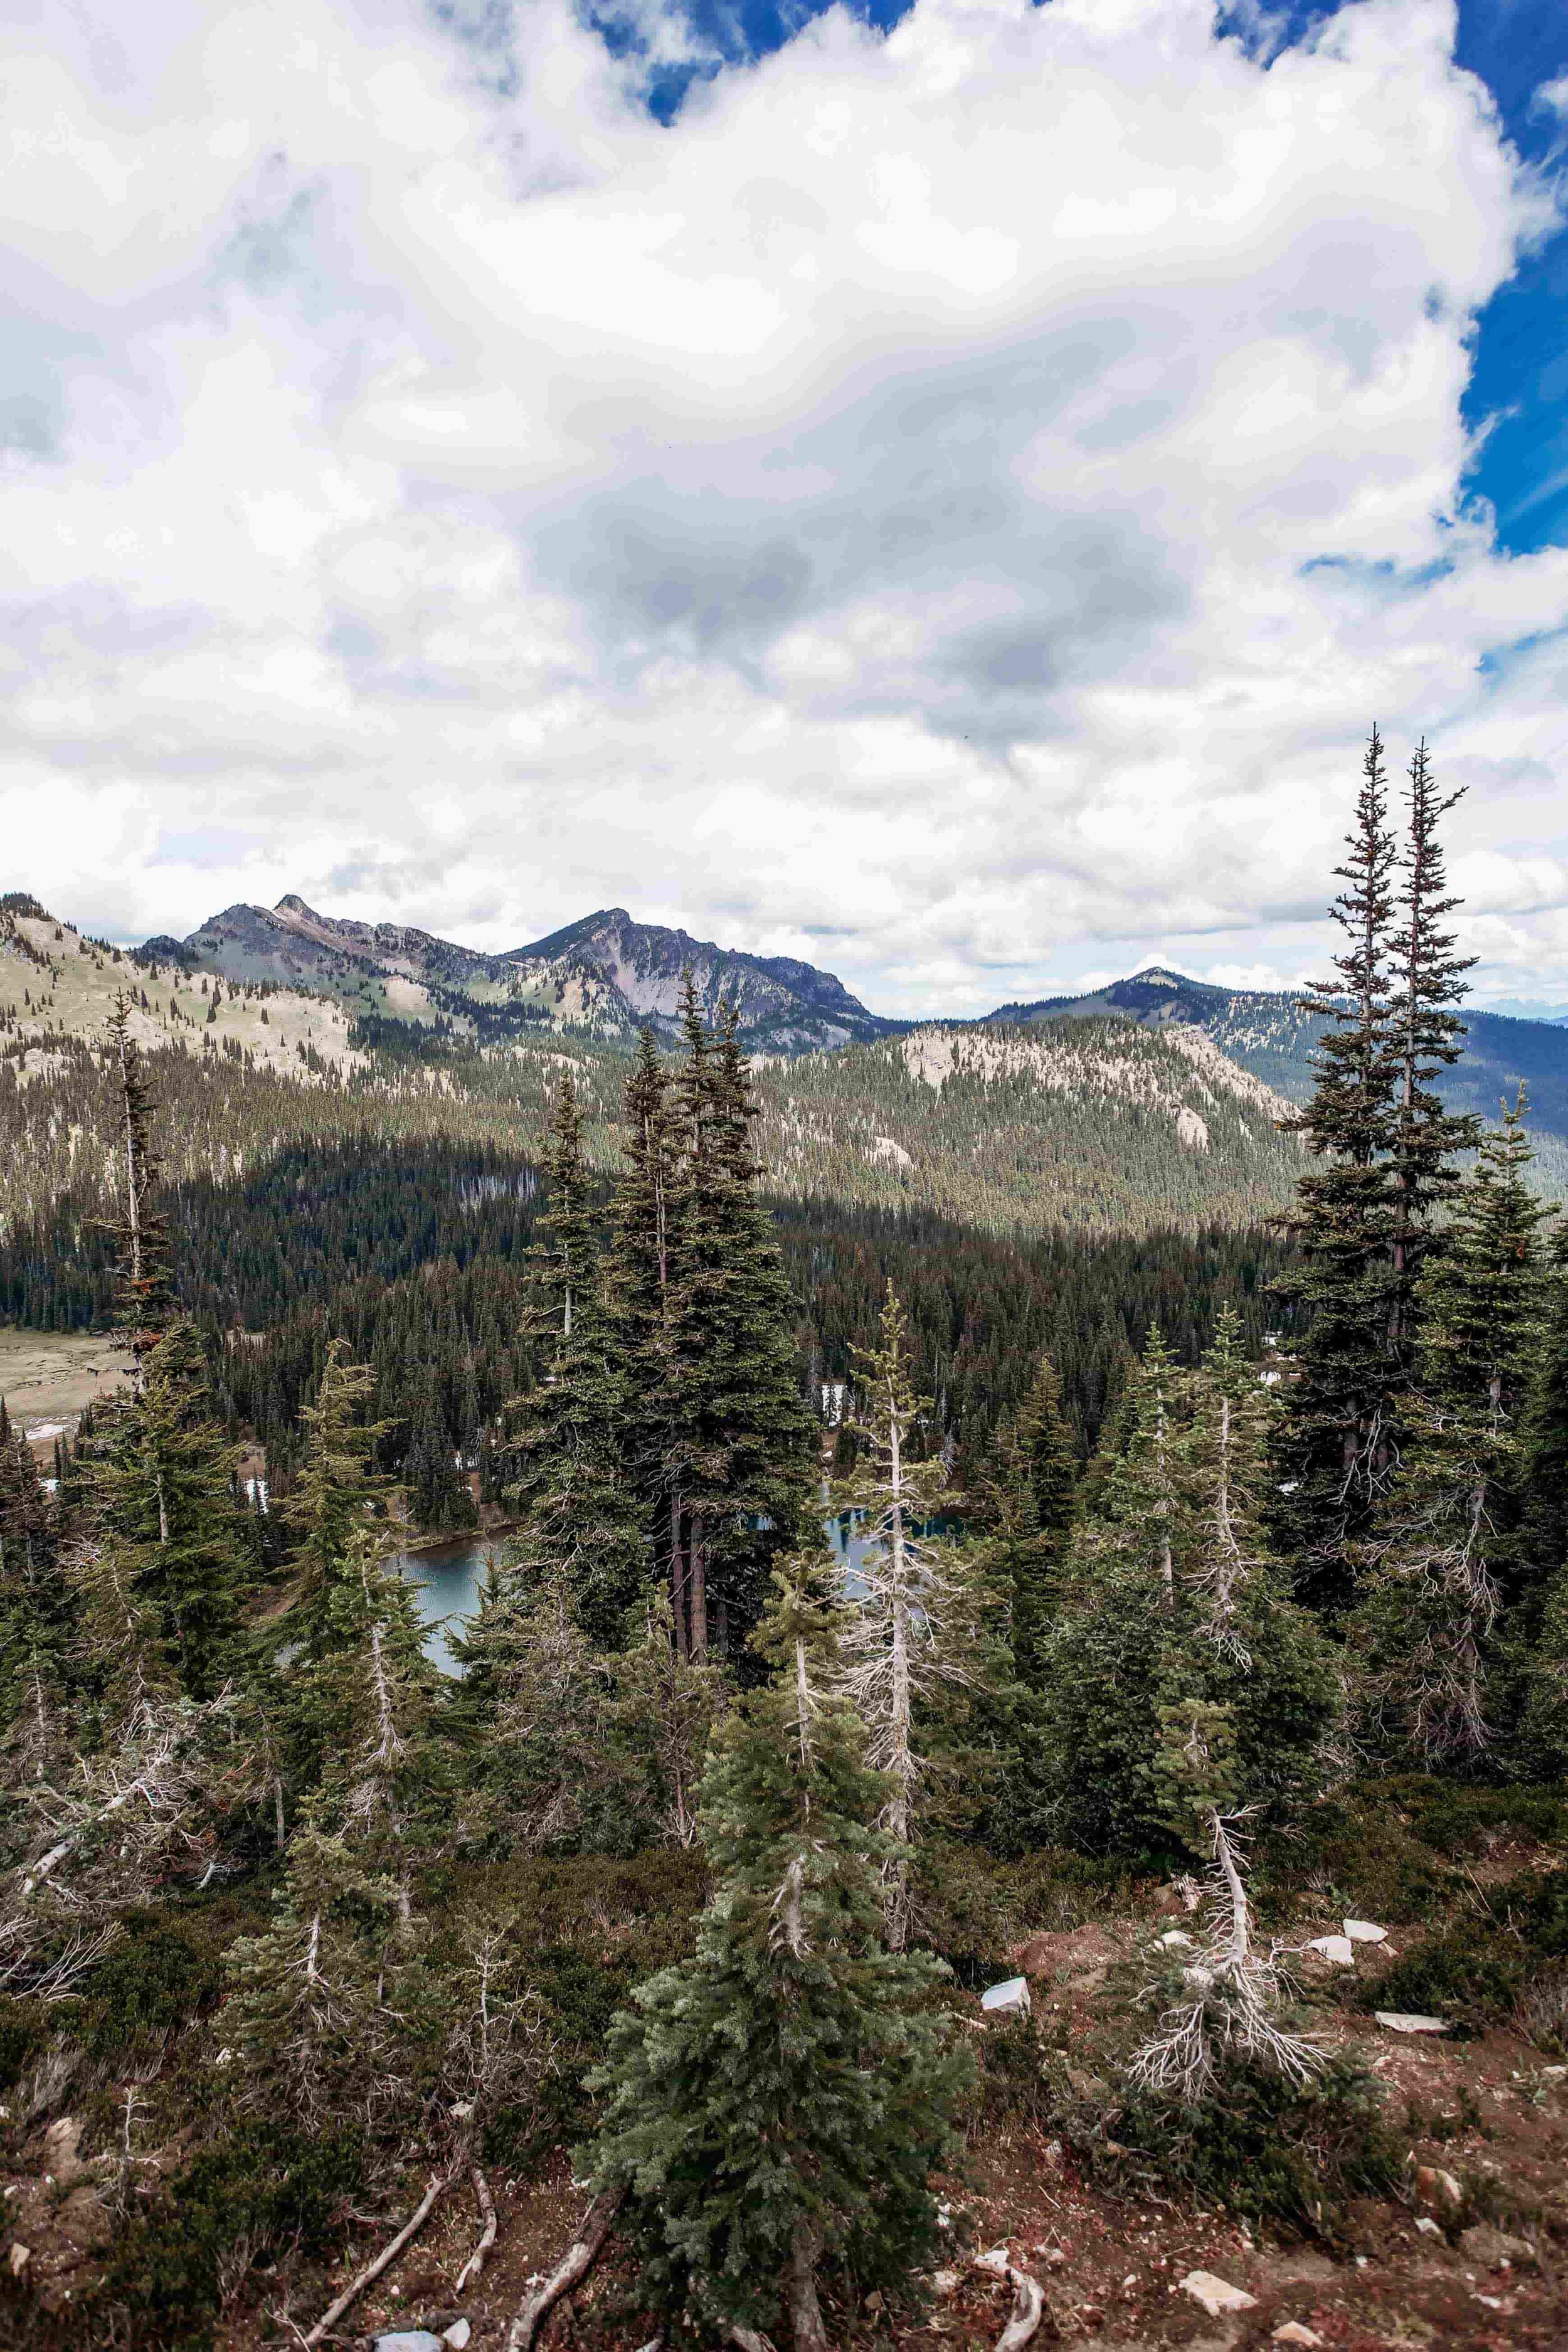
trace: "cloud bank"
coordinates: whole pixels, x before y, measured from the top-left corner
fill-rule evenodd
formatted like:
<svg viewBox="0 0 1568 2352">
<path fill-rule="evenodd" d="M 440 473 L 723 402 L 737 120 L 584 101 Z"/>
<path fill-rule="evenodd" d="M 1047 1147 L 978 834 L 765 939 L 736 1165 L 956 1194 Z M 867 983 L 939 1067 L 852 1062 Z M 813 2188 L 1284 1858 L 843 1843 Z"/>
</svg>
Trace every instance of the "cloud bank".
<svg viewBox="0 0 1568 2352">
<path fill-rule="evenodd" d="M 1507 557 L 1460 491 L 1474 316 L 1551 221 L 1551 194 L 1510 152 L 1484 87 L 1452 64 L 1453 12 L 1435 0 L 1358 0 L 1293 48 L 1226 35 L 1195 0 L 921 0 L 889 37 L 835 10 L 762 63 L 722 69 L 667 128 L 642 103 L 647 58 L 619 60 L 557 0 L 474 21 L 369 0 L 166 1 L 147 23 L 87 0 L 10 22 L 0 204 L 9 226 L 0 675 L 9 719 L 0 782 L 17 882 L 118 937 L 191 926 L 221 903 L 299 889 L 321 904 L 507 948 L 601 904 L 829 964 L 882 1010 L 972 1009 L 1154 953 L 1219 976 L 1293 978 L 1321 956 L 1321 912 L 1369 719 L 1403 747 L 1425 729 L 1447 782 L 1469 787 L 1452 835 L 1469 938 L 1492 993 L 1568 992 L 1568 825 L 1560 782 L 1568 723 L 1568 551 Z M 676 23 L 647 16 L 654 54 L 679 51 Z"/>
</svg>

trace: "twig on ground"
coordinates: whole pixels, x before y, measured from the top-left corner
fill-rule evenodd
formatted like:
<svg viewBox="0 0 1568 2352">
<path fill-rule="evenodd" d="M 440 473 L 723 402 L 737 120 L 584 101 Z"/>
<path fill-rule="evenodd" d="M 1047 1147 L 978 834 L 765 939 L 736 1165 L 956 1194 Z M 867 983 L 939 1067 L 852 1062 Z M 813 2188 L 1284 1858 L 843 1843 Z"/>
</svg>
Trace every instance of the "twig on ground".
<svg viewBox="0 0 1568 2352">
<path fill-rule="evenodd" d="M 454 2294 L 462 2294 L 471 2281 L 477 2281 L 482 2273 L 486 2258 L 497 2236 L 497 2213 L 487 2179 L 480 2167 L 475 2163 L 470 2173 L 483 2225 L 479 2242 L 455 2283 Z"/>
<path fill-rule="evenodd" d="M 374 2260 L 350 2284 L 302 2341 L 312 2351 L 366 2288 L 375 2282 L 391 2265 L 420 2229 L 453 2176 L 449 2173 L 432 2176 L 424 2199 L 405 2226 Z"/>
<path fill-rule="evenodd" d="M 617 2184 L 602 2191 L 589 2208 L 578 2233 L 557 2267 L 515 2313 L 505 2340 L 504 2352 L 531 2352 L 540 2326 L 556 2302 L 585 2276 L 601 2249 L 624 2199 L 625 2189 Z"/>
</svg>

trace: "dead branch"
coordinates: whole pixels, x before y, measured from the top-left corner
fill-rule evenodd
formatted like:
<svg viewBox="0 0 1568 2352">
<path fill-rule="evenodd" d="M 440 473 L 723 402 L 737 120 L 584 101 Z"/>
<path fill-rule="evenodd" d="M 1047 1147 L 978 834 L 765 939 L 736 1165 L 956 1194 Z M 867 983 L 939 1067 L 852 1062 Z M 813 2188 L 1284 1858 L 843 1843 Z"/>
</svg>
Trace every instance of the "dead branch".
<svg viewBox="0 0 1568 2352">
<path fill-rule="evenodd" d="M 349 2285 L 303 2339 L 306 2347 L 316 2347 L 363 2292 L 377 2280 L 392 2264 L 422 2227 L 444 2189 L 448 2186 L 453 2175 L 449 2172 L 445 2175 L 432 2175 L 424 2199 L 405 2225 L 374 2261 Z"/>
<path fill-rule="evenodd" d="M 985 2269 L 1012 2284 L 1016 2292 L 1013 2311 L 998 2338 L 994 2352 L 1023 2352 L 1040 2326 L 1045 2306 L 1044 2293 L 1038 2280 L 1006 2260 L 1005 2248 L 976 2256 L 976 2267 Z"/>
<path fill-rule="evenodd" d="M 788 2298 L 795 2352 L 832 2352 L 820 2307 L 816 2281 L 816 2266 L 820 2248 L 820 2236 L 802 2220 L 797 2220 L 794 2234 L 788 2276 Z"/>
<path fill-rule="evenodd" d="M 504 2352 L 531 2352 L 540 2326 L 556 2302 L 585 2276 L 602 2248 L 625 2197 L 625 2188 L 618 2184 L 604 2189 L 593 2201 L 575 2238 L 553 2273 L 516 2311 L 505 2339 Z"/>
<path fill-rule="evenodd" d="M 455 2282 L 454 2293 L 460 2295 L 470 2283 L 479 2279 L 482 2273 L 486 2258 L 497 2234 L 497 2213 L 487 2179 L 480 2167 L 475 2163 L 470 2174 L 483 2224 L 479 2242 Z"/>
</svg>

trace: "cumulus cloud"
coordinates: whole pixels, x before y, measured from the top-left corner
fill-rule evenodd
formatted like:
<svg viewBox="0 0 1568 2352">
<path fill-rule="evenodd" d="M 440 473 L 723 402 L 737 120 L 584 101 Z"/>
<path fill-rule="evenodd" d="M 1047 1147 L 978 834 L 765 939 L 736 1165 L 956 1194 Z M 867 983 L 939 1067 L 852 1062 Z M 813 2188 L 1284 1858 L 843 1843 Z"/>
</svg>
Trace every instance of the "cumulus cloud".
<svg viewBox="0 0 1568 2352">
<path fill-rule="evenodd" d="M 1477 313 L 1549 219 L 1548 200 L 1508 150 L 1484 89 L 1453 65 L 1453 11 L 1436 0 L 1356 0 L 1292 47 L 1224 33 L 1201 0 L 921 0 L 887 38 L 834 10 L 767 59 L 718 70 L 668 128 L 649 118 L 638 78 L 558 0 L 462 20 L 363 0 L 183 1 L 145 24 L 90 0 L 11 21 L 1 183 L 17 332 L 0 394 L 9 528 L 0 556 L 0 681 L 11 719 L 0 781 L 22 879 L 89 923 L 124 934 L 191 926 L 225 898 L 305 895 L 504 948 L 602 903 L 828 963 L 886 1009 L 972 1008 L 1140 956 L 1292 979 L 1321 955 L 1319 915 L 1366 722 L 1431 738 L 1445 777 L 1470 787 L 1455 835 L 1473 940 L 1497 991 L 1568 982 L 1568 835 L 1558 797 L 1568 656 L 1568 553 L 1505 557 L 1461 490 L 1469 449 L 1459 413 Z M 639 11 L 647 55 L 689 54 L 678 17 Z"/>
</svg>

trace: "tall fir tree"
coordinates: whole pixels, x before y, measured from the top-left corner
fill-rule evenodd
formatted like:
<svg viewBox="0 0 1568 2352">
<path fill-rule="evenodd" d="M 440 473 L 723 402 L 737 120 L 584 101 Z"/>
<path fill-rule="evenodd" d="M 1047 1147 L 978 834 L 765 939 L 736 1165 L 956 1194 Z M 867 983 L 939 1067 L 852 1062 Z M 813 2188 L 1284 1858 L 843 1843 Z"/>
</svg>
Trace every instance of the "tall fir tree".
<svg viewBox="0 0 1568 2352">
<path fill-rule="evenodd" d="M 604 2125 L 585 2160 L 602 2190 L 620 2190 L 644 2256 L 644 2287 L 670 2314 L 686 2309 L 710 2328 L 773 2328 L 787 2309 L 797 2352 L 827 2352 L 819 2277 L 901 2300 L 941 2242 L 941 2217 L 931 2177 L 957 2149 L 952 2118 L 972 2069 L 933 1994 L 944 1971 L 935 1960 L 883 1949 L 879 1877 L 890 1841 L 872 1826 L 886 1788 L 863 1762 L 864 1734 L 838 1678 L 830 1570 L 792 1560 L 781 1572 L 755 1646 L 774 1670 L 770 1685 L 744 1699 L 723 1730 L 702 1790 L 702 1836 L 716 1884 L 692 1959 L 646 1982 L 612 2025 L 607 2060 L 594 2083 L 606 2099 Z"/>
<path fill-rule="evenodd" d="M 1396 1075 L 1389 1148 L 1392 1211 L 1390 1238 L 1390 1338 L 1395 1364 L 1406 1380 L 1414 1368 L 1418 1333 L 1417 1287 L 1423 1265 L 1434 1244 L 1437 1221 L 1460 1183 L 1459 1155 L 1475 1150 L 1480 1139 L 1481 1120 L 1448 1110 L 1432 1081 L 1460 1058 L 1466 1030 L 1455 1005 L 1468 991 L 1463 977 L 1477 959 L 1458 956 L 1446 920 L 1462 902 L 1447 892 L 1439 824 L 1464 793 L 1438 793 L 1424 740 L 1408 767 L 1405 839 L 1401 855 L 1391 950 L 1390 1039 Z"/>
<path fill-rule="evenodd" d="M 71 1584 L 61 1565 L 58 1515 L 45 1490 L 25 1434 L 11 1424 L 4 1402 L 0 1399 L 0 1754 L 8 1759 L 5 1779 L 35 1780 L 55 1766 L 68 1743 L 68 1664 L 77 1612 Z"/>
<path fill-rule="evenodd" d="M 106 1055 L 116 1101 L 115 1161 L 118 1172 L 119 1211 L 108 1226 L 115 1247 L 115 1326 L 125 1333 L 137 1370 L 176 1316 L 167 1225 L 160 1197 L 161 1162 L 153 1133 L 157 1099 L 133 1033 L 132 1001 L 122 990 L 116 994 L 107 1034 Z"/>
<path fill-rule="evenodd" d="M 1390 1158 L 1400 1068 L 1388 968 L 1393 940 L 1397 847 L 1388 819 L 1387 779 L 1382 737 L 1374 727 L 1365 756 L 1353 826 L 1338 875 L 1345 886 L 1331 910 L 1345 939 L 1331 979 L 1303 999 L 1303 1010 L 1331 1024 L 1316 1052 L 1316 1084 L 1311 1102 L 1288 1124 L 1303 1138 L 1316 1163 L 1303 1174 L 1289 1226 L 1300 1246 L 1300 1269 L 1277 1286 L 1310 1318 L 1297 1357 L 1279 1445 L 1281 1504 L 1277 1514 L 1286 1548 L 1297 1559 L 1301 1596 L 1331 1612 L 1345 1606 L 1354 1591 L 1353 1546 L 1366 1535 L 1395 1457 L 1400 1364 L 1390 1337 L 1400 1312 L 1391 1255 L 1397 1217 Z"/>
<path fill-rule="evenodd" d="M 1075 1506 L 1079 1465 L 1072 1433 L 1063 1412 L 1061 1381 L 1048 1354 L 1036 1360 L 1028 1391 L 1018 1410 L 1000 1423 L 972 1506 L 986 1536 L 991 1572 L 1007 1591 L 1010 1602 L 1010 1637 L 1015 1672 L 1026 1687 L 1037 1684 L 1043 1642 L 1059 1596 L 1062 1559 Z"/>
<path fill-rule="evenodd" d="M 1440 1253 L 1429 1259 L 1418 1287 L 1416 1388 L 1406 1412 L 1408 1432 L 1399 1468 L 1368 1547 L 1375 1566 L 1352 1623 L 1352 1643 L 1361 1665 L 1364 1739 L 1384 1759 L 1415 1761 L 1426 1769 L 1475 1769 L 1496 1746 L 1499 1729 L 1492 1691 L 1500 1617 L 1519 1589 L 1524 1460 L 1518 1423 L 1542 1305 L 1538 1230 L 1545 1212 L 1526 1180 L 1531 1155 L 1523 1123 L 1521 1105 L 1484 1140 L 1474 1170 L 1460 1188 Z"/>
<path fill-rule="evenodd" d="M 514 1478 L 508 1493 L 523 1513 L 523 1527 L 509 1555 L 508 1575 L 563 1589 L 584 1632 L 602 1646 L 613 1643 L 650 1570 L 652 1557 L 644 1507 L 632 1473 L 623 1332 L 605 1304 L 591 1176 L 584 1160 L 580 1107 L 568 1073 L 557 1096 L 546 1162 L 549 1206 L 537 1223 L 542 1238 L 533 1260 L 535 1299 L 531 1329 L 541 1359 L 541 1378 L 512 1409 L 510 1445 Z"/>
</svg>

